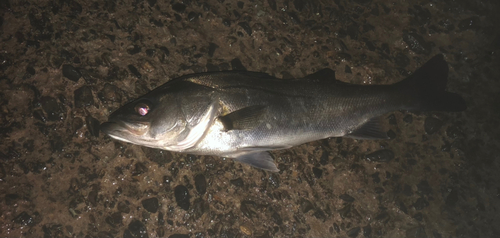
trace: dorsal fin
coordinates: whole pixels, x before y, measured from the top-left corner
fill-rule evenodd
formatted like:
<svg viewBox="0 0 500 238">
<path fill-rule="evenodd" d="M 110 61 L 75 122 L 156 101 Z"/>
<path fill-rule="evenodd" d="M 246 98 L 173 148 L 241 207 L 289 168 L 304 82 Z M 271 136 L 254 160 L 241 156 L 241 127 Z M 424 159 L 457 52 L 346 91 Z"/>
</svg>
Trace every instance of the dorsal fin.
<svg viewBox="0 0 500 238">
<path fill-rule="evenodd" d="M 335 79 L 335 71 L 332 71 L 334 70 L 327 68 L 325 68 L 320 70 L 315 73 L 310 74 L 303 78 L 314 80 L 325 81 L 337 81 L 337 79 Z"/>
<path fill-rule="evenodd" d="M 324 68 L 312 74 L 305 76 L 304 79 L 313 80 L 311 81 L 320 82 L 326 82 L 333 83 L 331 82 L 338 83 L 344 83 L 344 82 L 337 80 L 335 76 L 335 71 L 331 69 L 327 68 Z"/>
</svg>

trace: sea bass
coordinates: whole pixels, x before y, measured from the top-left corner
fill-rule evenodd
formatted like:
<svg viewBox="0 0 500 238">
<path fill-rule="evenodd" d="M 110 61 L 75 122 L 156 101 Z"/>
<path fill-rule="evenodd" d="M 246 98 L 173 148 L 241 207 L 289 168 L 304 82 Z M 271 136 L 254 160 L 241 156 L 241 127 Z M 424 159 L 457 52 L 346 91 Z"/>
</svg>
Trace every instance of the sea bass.
<svg viewBox="0 0 500 238">
<path fill-rule="evenodd" d="M 357 85 L 345 83 L 335 79 L 334 70 L 324 69 L 300 79 L 282 80 L 263 73 L 234 71 L 203 73 L 188 75 L 170 81 L 118 109 L 109 116 L 109 120 L 101 125 L 101 130 L 114 139 L 144 146 L 172 151 L 202 155 L 210 155 L 231 158 L 258 168 L 274 172 L 279 171 L 268 151 L 288 148 L 308 142 L 333 137 L 348 137 L 362 139 L 386 139 L 387 137 L 380 124 L 380 116 L 394 110 L 421 111 L 447 111 L 458 112 L 466 109 L 466 103 L 460 95 L 445 91 L 448 75 L 448 66 L 442 55 L 437 55 L 406 79 L 391 85 Z"/>
</svg>

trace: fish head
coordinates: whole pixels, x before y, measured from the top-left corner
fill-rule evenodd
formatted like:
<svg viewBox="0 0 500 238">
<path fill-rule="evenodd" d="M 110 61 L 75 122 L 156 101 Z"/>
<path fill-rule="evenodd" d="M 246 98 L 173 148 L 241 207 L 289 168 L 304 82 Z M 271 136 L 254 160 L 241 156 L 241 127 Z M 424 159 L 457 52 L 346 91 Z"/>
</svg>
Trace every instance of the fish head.
<svg viewBox="0 0 500 238">
<path fill-rule="evenodd" d="M 135 144 L 155 148 L 164 148 L 177 143 L 178 137 L 182 135 L 186 128 L 187 123 L 177 99 L 173 94 L 152 91 L 148 94 L 121 107 L 110 115 L 108 121 L 100 125 L 102 131 L 115 139 Z"/>
</svg>

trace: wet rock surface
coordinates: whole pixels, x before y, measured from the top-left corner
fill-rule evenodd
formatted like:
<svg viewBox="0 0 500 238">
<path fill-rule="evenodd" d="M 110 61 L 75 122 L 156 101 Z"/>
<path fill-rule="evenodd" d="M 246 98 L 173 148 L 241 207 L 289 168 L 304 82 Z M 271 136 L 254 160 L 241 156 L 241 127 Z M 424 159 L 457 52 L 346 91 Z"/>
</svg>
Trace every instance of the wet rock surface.
<svg viewBox="0 0 500 238">
<path fill-rule="evenodd" d="M 252 1 L 131 1 L 40 1 L 28 5 L 24 1 L 0 0 L 0 227 L 1 237 L 499 237 L 500 181 L 498 156 L 500 152 L 499 68 L 500 32 L 496 24 L 500 21 L 498 1 L 403 1 L 396 4 L 387 0 L 290 1 L 274 0 Z M 280 169 L 280 173 L 269 173 L 217 157 L 182 154 L 141 147 L 113 140 L 99 132 L 99 123 L 106 121 L 111 112 L 127 102 L 172 79 L 189 73 L 228 70 L 246 70 L 262 72 L 286 79 L 305 76 L 324 68 L 335 70 L 337 80 L 359 84 L 392 84 L 408 76 L 434 55 L 442 52 L 449 63 L 448 90 L 463 95 L 469 108 L 461 113 L 429 112 L 422 113 L 396 112 L 383 116 L 390 140 L 327 139 L 272 153 Z"/>
</svg>

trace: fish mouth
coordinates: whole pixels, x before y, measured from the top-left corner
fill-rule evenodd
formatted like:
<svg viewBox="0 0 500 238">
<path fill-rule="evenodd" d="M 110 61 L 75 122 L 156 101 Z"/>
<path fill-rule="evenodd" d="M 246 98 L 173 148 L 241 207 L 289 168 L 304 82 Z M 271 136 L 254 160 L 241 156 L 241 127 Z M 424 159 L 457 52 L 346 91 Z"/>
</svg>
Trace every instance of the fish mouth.
<svg viewBox="0 0 500 238">
<path fill-rule="evenodd" d="M 139 137 L 144 135 L 148 131 L 149 123 L 130 122 L 120 121 L 109 121 L 101 124 L 100 127 L 101 131 L 113 138 L 116 139 L 128 142 L 130 142 L 129 138 Z"/>
</svg>

